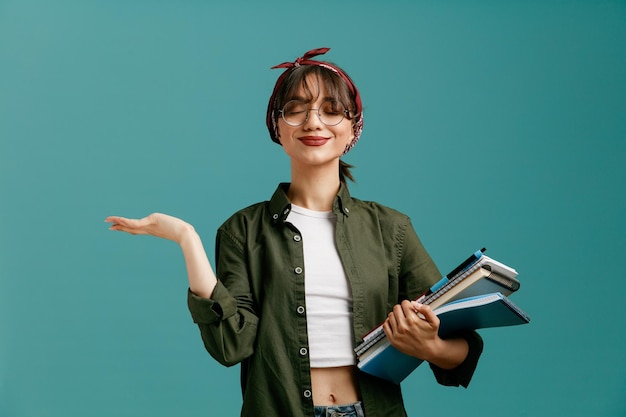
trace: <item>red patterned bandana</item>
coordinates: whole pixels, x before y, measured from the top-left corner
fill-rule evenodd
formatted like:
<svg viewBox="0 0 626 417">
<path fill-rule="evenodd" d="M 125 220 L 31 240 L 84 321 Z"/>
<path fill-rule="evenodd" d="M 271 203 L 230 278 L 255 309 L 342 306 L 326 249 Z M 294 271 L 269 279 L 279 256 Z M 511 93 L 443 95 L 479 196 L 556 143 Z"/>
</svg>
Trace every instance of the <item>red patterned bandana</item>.
<svg viewBox="0 0 626 417">
<path fill-rule="evenodd" d="M 274 104 L 277 91 L 279 90 L 291 69 L 306 65 L 313 65 L 322 67 L 332 71 L 340 76 L 346 83 L 351 93 L 353 94 L 356 106 L 357 119 L 354 124 L 354 138 L 350 144 L 346 147 L 344 154 L 354 147 L 360 136 L 363 128 L 363 118 L 361 98 L 358 90 L 348 75 L 340 68 L 330 63 L 323 61 L 312 60 L 313 57 L 324 54 L 330 50 L 330 48 L 318 48 L 306 52 L 303 56 L 298 58 L 293 62 L 286 62 L 272 67 L 272 69 L 281 68 L 288 69 L 282 73 L 277 80 L 271 97 L 269 101 L 266 120 L 266 124 L 273 142 L 279 143 L 276 122 L 274 116 L 275 113 Z"/>
</svg>

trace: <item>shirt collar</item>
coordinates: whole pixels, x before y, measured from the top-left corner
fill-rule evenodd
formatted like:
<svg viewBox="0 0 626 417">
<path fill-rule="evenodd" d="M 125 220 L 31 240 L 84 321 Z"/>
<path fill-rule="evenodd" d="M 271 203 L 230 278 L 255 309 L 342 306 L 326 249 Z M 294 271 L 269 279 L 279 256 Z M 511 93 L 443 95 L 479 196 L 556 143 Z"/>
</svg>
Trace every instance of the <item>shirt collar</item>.
<svg viewBox="0 0 626 417">
<path fill-rule="evenodd" d="M 269 213 L 274 223 L 280 222 L 284 222 L 291 210 L 291 203 L 287 195 L 287 191 L 291 183 L 280 183 L 269 202 Z M 350 214 L 350 206 L 352 200 L 348 189 L 342 182 L 337 195 L 333 203 L 333 212 L 336 214 L 342 214 L 347 218 Z"/>
</svg>

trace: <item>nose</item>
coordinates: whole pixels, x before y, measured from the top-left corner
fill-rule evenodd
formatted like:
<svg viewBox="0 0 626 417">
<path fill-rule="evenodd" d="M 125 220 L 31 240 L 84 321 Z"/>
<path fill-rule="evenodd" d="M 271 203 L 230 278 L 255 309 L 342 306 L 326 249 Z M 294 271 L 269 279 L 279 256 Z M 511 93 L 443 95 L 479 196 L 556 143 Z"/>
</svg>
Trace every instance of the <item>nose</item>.
<svg viewBox="0 0 626 417">
<path fill-rule="evenodd" d="M 308 110 L 306 119 L 303 127 L 308 130 L 317 129 L 321 128 L 324 124 L 322 123 L 321 118 L 319 112 L 319 107 L 314 109 L 310 109 Z"/>
</svg>

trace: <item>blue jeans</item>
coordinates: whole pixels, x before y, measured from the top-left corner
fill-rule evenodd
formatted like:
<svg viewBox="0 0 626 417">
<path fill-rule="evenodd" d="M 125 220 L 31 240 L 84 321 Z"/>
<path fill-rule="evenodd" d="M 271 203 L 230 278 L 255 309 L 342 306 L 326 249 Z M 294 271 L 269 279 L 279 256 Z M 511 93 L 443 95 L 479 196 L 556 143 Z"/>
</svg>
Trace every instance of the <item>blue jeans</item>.
<svg viewBox="0 0 626 417">
<path fill-rule="evenodd" d="M 365 417 L 365 416 L 361 402 L 357 402 L 353 404 L 332 406 L 315 406 L 315 417 Z"/>
</svg>

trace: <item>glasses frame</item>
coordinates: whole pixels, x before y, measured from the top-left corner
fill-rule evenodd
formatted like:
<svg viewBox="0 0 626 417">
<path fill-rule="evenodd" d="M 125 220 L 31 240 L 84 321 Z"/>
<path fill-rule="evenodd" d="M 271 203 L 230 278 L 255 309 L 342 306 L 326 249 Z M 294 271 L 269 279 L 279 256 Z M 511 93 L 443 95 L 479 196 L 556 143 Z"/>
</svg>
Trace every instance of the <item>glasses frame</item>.
<svg viewBox="0 0 626 417">
<path fill-rule="evenodd" d="M 284 104 L 282 109 L 278 110 L 284 122 L 288 125 L 294 127 L 302 126 L 308 121 L 311 111 L 316 110 L 320 122 L 326 126 L 337 126 L 345 119 L 351 120 L 350 114 L 349 110 L 344 108 L 342 118 L 338 122 L 333 124 L 329 124 L 324 122 L 320 113 L 321 107 L 317 108 L 311 108 L 306 110 L 306 116 L 302 123 L 295 124 L 288 122 L 285 116 L 284 110 L 290 103 L 295 102 L 304 103 L 300 100 L 291 100 Z M 328 100 L 323 103 L 331 101 L 332 100 Z M 338 103 L 345 107 L 339 101 Z"/>
</svg>

